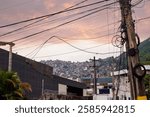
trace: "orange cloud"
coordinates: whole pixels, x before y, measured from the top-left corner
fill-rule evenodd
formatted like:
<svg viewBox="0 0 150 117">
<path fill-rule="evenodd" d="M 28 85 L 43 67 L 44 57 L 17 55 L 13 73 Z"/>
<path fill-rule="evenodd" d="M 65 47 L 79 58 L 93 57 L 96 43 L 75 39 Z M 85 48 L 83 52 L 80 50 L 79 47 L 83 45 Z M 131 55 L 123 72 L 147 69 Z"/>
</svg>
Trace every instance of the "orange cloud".
<svg viewBox="0 0 150 117">
<path fill-rule="evenodd" d="M 50 9 L 55 7 L 55 2 L 52 0 L 43 0 L 43 2 L 47 10 L 51 10 Z"/>
<path fill-rule="evenodd" d="M 64 3 L 63 6 L 64 8 L 68 8 L 72 6 L 74 4 L 70 3 Z"/>
</svg>

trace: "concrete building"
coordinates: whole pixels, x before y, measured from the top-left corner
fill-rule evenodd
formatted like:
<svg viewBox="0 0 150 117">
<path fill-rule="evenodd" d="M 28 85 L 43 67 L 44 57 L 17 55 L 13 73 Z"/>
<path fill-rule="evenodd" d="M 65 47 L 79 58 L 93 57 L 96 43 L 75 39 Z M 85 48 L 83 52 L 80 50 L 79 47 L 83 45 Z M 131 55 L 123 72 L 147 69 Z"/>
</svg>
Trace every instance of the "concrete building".
<svg viewBox="0 0 150 117">
<path fill-rule="evenodd" d="M 85 97 L 87 95 L 92 95 L 94 100 L 108 100 L 112 99 L 112 78 L 110 77 L 105 77 L 97 78 L 97 94 L 93 94 L 93 79 L 88 77 L 85 77 L 81 78 L 81 80 L 82 82 L 87 84 L 88 88 L 84 93 Z"/>
<path fill-rule="evenodd" d="M 114 98 L 116 95 L 115 96 L 117 89 L 118 88 L 119 88 L 118 91 L 117 100 L 129 100 L 131 99 L 130 82 L 129 82 L 127 74 L 128 72 L 125 68 L 124 70 L 116 71 L 114 72 L 112 77 L 108 78 L 97 78 L 97 93 L 96 95 L 93 95 L 93 88 L 93 79 L 91 78 L 85 77 L 80 80 L 85 83 L 86 83 L 89 88 L 89 89 L 86 90 L 86 94 L 85 92 L 84 95 L 92 95 L 94 100 L 112 100 L 113 98 L 113 89 L 112 91 L 113 84 L 114 82 Z M 150 74 L 150 65 L 145 65 L 146 70 L 146 74 Z M 119 85 L 118 83 L 119 81 Z M 112 73 L 111 74 L 112 76 Z"/>
<path fill-rule="evenodd" d="M 115 95 L 118 87 L 118 96 L 116 98 L 119 100 L 130 100 L 131 98 L 130 83 L 128 79 L 127 72 L 128 74 L 128 72 L 125 68 L 124 70 L 116 71 L 114 73 L 114 79 L 115 91 Z"/>
<path fill-rule="evenodd" d="M 146 74 L 150 74 L 150 65 L 144 65 L 146 70 Z"/>
<path fill-rule="evenodd" d="M 131 97 L 130 82 L 129 82 L 127 74 L 128 74 L 128 72 L 125 68 L 124 70 L 116 71 L 114 73 L 114 79 L 115 89 L 117 89 L 117 87 L 119 87 L 118 93 L 118 97 L 116 97 L 120 100 L 130 100 L 131 98 Z M 144 65 L 144 66 L 146 70 L 146 74 L 150 74 L 150 65 Z M 118 86 L 118 84 L 118 80 L 120 82 Z"/>
<path fill-rule="evenodd" d="M 56 97 L 56 95 L 77 96 L 75 97 L 79 96 L 75 99 L 80 99 L 80 98 L 78 98 L 83 96 L 83 90 L 86 89 L 86 85 L 83 83 L 81 83 L 64 78 L 54 75 L 53 74 L 53 68 L 47 65 L 34 61 L 24 57 L 20 56 L 16 54 L 13 54 L 12 63 L 12 71 L 17 72 L 22 82 L 27 82 L 31 84 L 32 88 L 32 92 L 26 92 L 26 96 L 30 99 L 41 99 L 41 95 L 42 96 L 45 94 L 55 94 Z M 6 51 L 2 49 L 0 49 L 0 69 L 5 70 L 9 69 L 8 68 L 8 51 Z M 72 97 L 68 99 L 73 99 Z M 68 98 L 64 98 L 62 99 L 66 99 Z M 84 99 L 86 99 L 85 97 Z"/>
</svg>

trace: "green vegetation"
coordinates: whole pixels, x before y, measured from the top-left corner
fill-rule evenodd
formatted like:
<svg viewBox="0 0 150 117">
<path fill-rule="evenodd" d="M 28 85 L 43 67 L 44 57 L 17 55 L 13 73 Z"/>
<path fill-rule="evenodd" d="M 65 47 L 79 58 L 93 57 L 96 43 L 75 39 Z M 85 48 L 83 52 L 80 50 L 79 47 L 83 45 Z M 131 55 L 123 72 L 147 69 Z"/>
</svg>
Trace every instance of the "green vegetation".
<svg viewBox="0 0 150 117">
<path fill-rule="evenodd" d="M 145 83 L 145 88 L 148 99 L 150 99 L 150 75 L 148 74 L 147 74 L 144 79 Z"/>
<path fill-rule="evenodd" d="M 148 38 L 148 39 L 142 42 L 139 47 L 140 53 L 139 52 L 140 56 L 140 59 L 143 64 L 145 64 L 150 65 L 150 38 Z"/>
<path fill-rule="evenodd" d="M 25 91 L 32 91 L 31 88 L 30 84 L 21 82 L 21 80 L 20 80 L 18 75 L 17 74 L 17 73 L 12 72 L 0 71 L 0 99 L 3 100 L 15 100 L 24 99 L 26 98 L 24 94 Z"/>
</svg>

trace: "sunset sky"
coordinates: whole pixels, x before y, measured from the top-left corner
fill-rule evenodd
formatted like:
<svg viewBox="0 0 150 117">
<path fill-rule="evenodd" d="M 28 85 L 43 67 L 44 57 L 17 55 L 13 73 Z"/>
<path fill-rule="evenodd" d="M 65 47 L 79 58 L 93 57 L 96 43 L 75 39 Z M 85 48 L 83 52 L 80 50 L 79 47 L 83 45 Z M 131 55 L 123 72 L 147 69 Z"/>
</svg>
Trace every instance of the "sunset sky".
<svg viewBox="0 0 150 117">
<path fill-rule="evenodd" d="M 120 15 L 120 11 L 119 4 L 114 0 L 110 0 L 103 2 L 98 2 L 104 0 L 0 0 L 0 26 L 2 26 L 25 20 L 34 18 L 45 15 L 50 14 L 56 13 L 55 15 L 42 19 L 44 20 L 39 19 L 6 27 L 0 28 L 0 41 L 10 42 L 14 41 L 15 45 L 13 48 L 13 52 L 18 54 L 38 61 L 41 60 L 50 60 L 48 59 L 56 60 L 56 59 L 68 61 L 84 61 L 88 60 L 94 56 L 97 58 L 105 58 L 109 56 L 117 56 L 119 49 L 113 46 L 112 46 L 111 42 L 113 37 L 118 34 L 120 24 L 119 20 L 121 19 Z M 140 37 L 141 41 L 142 41 L 150 37 L 150 18 L 146 17 L 150 17 L 150 0 L 144 0 L 132 8 L 133 19 L 136 21 L 136 32 Z M 59 13 L 59 11 L 76 8 L 79 7 L 79 8 L 69 11 L 63 13 Z M 132 0 L 132 4 L 135 4 L 142 0 Z M 86 7 L 80 8 L 81 6 L 85 6 L 93 3 L 98 3 Z M 8 49 L 8 45 L 0 48 Z M 142 18 L 147 18 L 148 19 L 138 20 Z M 19 28 L 21 28 L 17 31 L 13 31 Z M 113 54 L 107 54 L 113 52 Z M 44 32 L 43 30 L 48 30 Z M 36 35 L 39 31 L 40 33 Z M 32 34 L 36 34 L 32 36 Z"/>
</svg>

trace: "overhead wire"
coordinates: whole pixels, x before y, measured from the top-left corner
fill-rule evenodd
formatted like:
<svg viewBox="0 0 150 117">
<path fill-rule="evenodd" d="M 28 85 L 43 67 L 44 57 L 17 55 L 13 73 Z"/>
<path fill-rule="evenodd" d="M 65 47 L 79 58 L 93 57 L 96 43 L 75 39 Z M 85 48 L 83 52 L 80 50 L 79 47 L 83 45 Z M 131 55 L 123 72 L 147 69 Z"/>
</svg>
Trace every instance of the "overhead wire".
<svg viewBox="0 0 150 117">
<path fill-rule="evenodd" d="M 94 10 L 99 8 L 95 8 L 90 10 Z M 83 13 L 87 11 L 80 12 Z M 56 27 L 54 27 L 54 29 L 57 28 L 57 26 Z M 52 30 L 53 28 L 49 30 Z M 28 37 L 25 37 L 25 38 L 28 38 Z M 89 9 L 88 11 L 90 11 Z M 30 37 L 31 35 L 29 36 Z M 107 5 L 106 5 L 107 6 Z M 80 13 L 79 13 L 80 14 Z M 59 27 L 59 26 L 58 26 Z M 42 32 L 41 33 L 42 33 Z M 36 35 L 36 34 L 35 34 Z"/>
<path fill-rule="evenodd" d="M 106 30 L 99 32 L 103 34 L 101 35 L 100 35 L 92 37 L 87 38 L 83 37 L 68 37 L 58 36 L 61 37 L 67 41 L 68 39 L 68 41 L 71 40 L 95 40 L 108 36 L 108 33 L 107 35 L 103 33 L 107 31 Z M 110 36 L 114 34 L 113 32 L 109 34 Z M 97 27 L 100 28 L 101 28 L 105 26 L 104 24 L 103 26 Z M 28 43 L 31 43 L 31 41 L 29 42 L 27 41 L 29 40 L 24 41 Z M 58 41 L 56 40 L 52 40 L 54 41 L 50 41 L 53 42 Z M 116 22 L 114 23 L 119 23 L 120 21 Z M 35 41 L 33 40 L 32 40 L 33 43 Z M 19 40 L 17 43 L 17 45 L 19 41 L 20 42 Z M 85 31 L 88 32 L 90 31 Z M 112 25 L 111 23 L 110 25 Z M 91 30 L 91 29 L 90 28 L 90 30 Z M 113 30 L 114 30 L 114 29 L 113 28 Z M 93 31 L 92 30 L 92 32 L 93 32 Z M 115 31 L 115 33 L 116 33 L 116 32 Z M 42 37 L 43 37 L 43 36 L 42 35 Z M 22 42 L 21 41 L 21 43 L 22 43 Z M 24 45 L 24 44 L 23 43 L 23 45 Z"/>
<path fill-rule="evenodd" d="M 16 29 L 8 32 L 0 35 L 0 37 L 7 36 L 5 35 L 11 34 L 15 32 L 19 31 L 28 27 L 39 22 L 45 20 L 43 19 L 47 19 L 45 18 L 38 20 L 34 22 L 24 26 Z"/>
<path fill-rule="evenodd" d="M 68 42 L 57 36 L 53 36 L 56 38 L 64 42 L 72 47 L 76 49 L 87 53 L 96 54 L 105 54 L 103 53 L 93 52 L 87 51 L 83 49 L 77 47 L 73 45 Z"/>
<path fill-rule="evenodd" d="M 84 40 L 93 40 L 91 41 L 96 40 L 97 40 L 105 37 L 109 35 L 107 34 L 104 34 L 104 30 L 103 32 L 102 30 L 103 33 L 100 35 L 99 35 L 92 37 L 87 38 L 83 37 L 68 37 L 58 36 L 66 40 L 66 41 L 75 40 L 73 41 Z M 35 41 L 36 37 L 33 41 L 33 38 L 31 41 L 27 40 L 22 42 L 22 40 L 21 43 L 18 43 L 19 42 L 21 42 L 19 41 L 17 43 L 16 45 L 17 45 L 17 44 L 21 45 L 25 45 L 30 44 L 33 42 L 35 42 Z M 36 46 L 40 45 L 39 44 L 28 46 L 27 46 L 23 48 L 21 47 L 23 46 L 19 46 L 22 48 L 17 48 L 18 51 L 19 49 L 19 51 L 23 49 L 25 49 L 31 47 L 31 48 L 35 46 Z M 57 44 L 57 40 L 52 40 L 51 43 L 53 44 Z M 113 33 L 109 32 L 111 33 L 109 34 L 111 36 L 117 33 L 111 32 Z M 14 46 L 16 47 L 14 48 L 15 52 L 17 50 L 15 48 L 18 46 Z M 43 36 L 42 37 L 43 39 Z"/>
<path fill-rule="evenodd" d="M 64 53 L 59 54 L 55 55 L 50 55 L 52 56 L 56 56 L 61 55 L 68 54 L 76 52 L 81 51 L 92 54 L 99 54 L 103 55 L 117 53 L 121 51 L 115 52 L 111 52 L 101 53 L 88 51 L 86 50 L 90 49 L 105 45 L 107 44 L 102 44 L 97 46 L 96 46 L 84 49 L 82 49 L 71 44 L 67 42 L 61 38 L 57 36 L 53 36 L 51 37 L 42 44 L 40 45 L 42 46 L 37 47 L 39 48 L 41 49 L 38 49 L 39 50 L 35 53 L 37 54 L 33 54 L 35 55 L 31 58 L 33 59 L 42 48 L 50 39 L 55 38 L 56 38 L 62 41 L 72 47 L 78 50 L 76 51 L 75 51 Z M 45 57 L 50 57 L 48 56 L 42 56 Z M 37 49 L 36 47 L 35 51 L 36 49 L 37 51 Z M 32 53 L 34 51 L 33 49 Z M 35 57 L 38 58 L 40 57 Z M 106 43 L 108 44 L 110 43 Z"/>
<path fill-rule="evenodd" d="M 134 7 L 140 4 L 143 0 L 140 0 L 134 3 L 132 3 L 132 7 Z"/>
<path fill-rule="evenodd" d="M 105 34 L 102 35 L 94 37 L 86 38 L 81 37 L 75 38 L 71 38 L 69 37 L 70 38 L 66 37 L 62 37 L 66 39 L 77 40 L 94 40 L 102 38 L 106 36 Z M 117 24 L 121 21 L 117 21 L 113 23 L 108 24 L 110 25 L 110 26 L 114 24 L 114 23 Z M 97 27 L 98 28 L 102 28 L 107 26 L 108 25 L 104 25 Z M 113 35 L 113 33 L 109 34 L 112 35 Z M 33 40 L 32 40 L 33 43 L 35 41 Z M 24 42 L 29 41 L 27 40 Z M 31 44 L 31 40 L 30 42 Z M 91 30 L 91 29 L 90 28 L 90 30 Z M 87 32 L 87 31 L 86 30 L 86 32 Z M 89 31 L 88 30 L 88 32 L 89 32 Z M 93 31 L 92 30 L 92 32 L 93 32 Z M 19 42 L 20 42 L 20 41 L 19 40 Z M 21 42 L 22 44 L 22 41 Z M 17 41 L 17 43 L 18 43 L 18 42 Z M 23 45 L 24 45 L 24 44 L 23 43 Z M 16 47 L 16 46 L 15 45 L 15 47 Z M 25 49 L 26 49 L 26 48 L 25 47 Z M 28 42 L 28 43 L 29 43 L 29 42 Z"/>
<path fill-rule="evenodd" d="M 114 12 L 113 11 L 114 23 L 113 27 L 115 35 L 117 35 L 116 26 L 116 22 L 115 24 L 116 20 L 116 14 L 115 13 L 117 12 Z M 115 11 L 116 7 L 116 4 L 114 4 L 114 11 Z M 113 54 L 113 57 L 115 57 L 115 54 Z M 113 48 L 113 52 L 114 50 L 115 49 L 117 48 Z M 121 22 L 121 20 L 117 20 L 120 22 Z M 114 1 L 115 1 L 116 0 L 114 0 Z"/>
<path fill-rule="evenodd" d="M 143 4 L 140 6 L 136 6 L 136 8 L 143 8 L 145 6 L 146 2 L 147 1 L 143 0 Z"/>
<path fill-rule="evenodd" d="M 100 28 L 107 27 L 107 25 L 102 25 L 104 26 L 97 27 Z M 110 26 L 114 24 L 114 23 L 109 23 L 111 24 L 107 24 Z M 26 31 L 21 32 L 17 33 L 17 34 L 21 34 L 22 33 Z M 120 20 L 116 22 L 115 23 L 116 24 L 120 22 Z M 52 21 L 48 21 L 47 23 L 53 21 L 55 20 L 50 20 Z M 84 12 L 79 12 L 81 13 L 77 13 L 80 14 Z M 72 15 L 74 15 L 73 13 Z M 33 26 L 33 28 L 34 28 L 34 27 Z"/>
<path fill-rule="evenodd" d="M 107 6 L 107 7 L 94 11 L 85 15 L 74 19 L 66 22 L 58 25 L 54 27 L 43 30 L 36 33 L 34 33 L 30 35 L 17 39 L 12 41 L 13 42 L 14 42 L 28 38 L 42 33 L 45 32 L 52 30 L 65 25 L 73 22 L 84 18 L 88 16 L 92 15 L 96 13 L 104 10 L 107 9 L 108 6 L 113 4 L 117 2 L 113 2 L 113 3 L 108 4 L 110 5 L 106 4 L 108 5 L 104 5 L 102 6 Z"/>
<path fill-rule="evenodd" d="M 106 15 L 107 19 L 106 17 L 107 29 L 107 42 L 109 42 L 109 35 L 110 31 L 109 24 L 109 9 L 108 7 L 106 11 Z M 110 46 L 108 46 L 108 50 L 110 51 Z"/>
<path fill-rule="evenodd" d="M 33 55 L 32 59 L 35 57 L 42 48 L 50 39 L 54 38 L 54 36 L 53 36 L 48 39 L 42 44 L 34 50 L 25 56 L 27 56 L 31 54 L 37 50 L 37 52 Z"/>
<path fill-rule="evenodd" d="M 70 54 L 78 52 L 80 52 L 80 50 L 74 50 L 76 51 L 72 51 L 58 54 L 53 55 L 49 55 L 36 57 L 34 58 L 44 58 L 58 56 L 63 55 Z M 84 48 L 84 50 L 86 50 L 99 47 L 102 46 L 109 44 L 111 43 L 104 43 L 106 44 L 102 44 L 95 46 L 93 46 L 88 48 Z"/>
<path fill-rule="evenodd" d="M 136 22 L 137 23 L 144 20 L 150 19 L 150 16 L 146 17 L 145 17 L 135 20 Z"/>
<path fill-rule="evenodd" d="M 34 24 L 35 24 L 44 20 L 48 18 L 49 17 L 45 17 L 43 18 L 31 23 L 24 26 L 16 29 L 8 32 L 0 35 L 0 37 L 3 37 L 4 36 L 15 32 L 26 28 L 33 25 Z M 72 8 L 81 4 L 89 0 L 84 0 L 80 2 L 65 9 L 64 10 L 64 11 L 68 9 Z"/>
<path fill-rule="evenodd" d="M 93 3 L 81 6 L 69 9 L 60 11 L 53 13 L 41 16 L 29 19 L 17 22 L 5 25 L 0 26 L 0 28 L 3 28 L 11 26 L 16 25 L 27 22 L 32 21 L 34 20 L 43 18 L 52 16 L 56 15 L 70 11 L 72 11 L 78 9 L 84 8 L 90 6 L 101 3 L 108 1 L 111 1 L 109 0 L 101 0 L 103 1 L 93 2 Z"/>
<path fill-rule="evenodd" d="M 95 9 L 96 9 L 96 8 L 95 7 Z M 83 13 L 83 12 L 82 11 L 82 13 Z"/>
<path fill-rule="evenodd" d="M 70 37 L 62 37 L 62 36 L 59 36 L 60 38 L 63 38 L 64 40 L 69 41 L 69 40 L 77 40 L 78 41 L 78 40 L 96 40 L 96 39 L 100 39 L 109 35 L 108 34 L 101 35 L 96 37 L 91 37 L 91 38 L 82 38 L 81 36 L 80 38 L 70 38 Z M 36 46 L 39 46 L 39 44 L 33 45 L 32 46 L 28 46 L 23 48 L 17 48 L 17 49 L 13 49 L 14 51 L 17 51 L 17 50 L 19 51 L 24 49 L 31 48 Z M 109 34 L 110 36 L 116 34 L 116 33 L 111 33 Z M 51 41 L 51 43 L 55 42 L 56 40 Z M 49 43 L 48 41 L 47 43 Z M 81 38 L 82 38 L 82 39 Z M 34 41 L 34 40 L 33 41 Z M 48 46 L 48 45 L 47 46 Z"/>
</svg>

